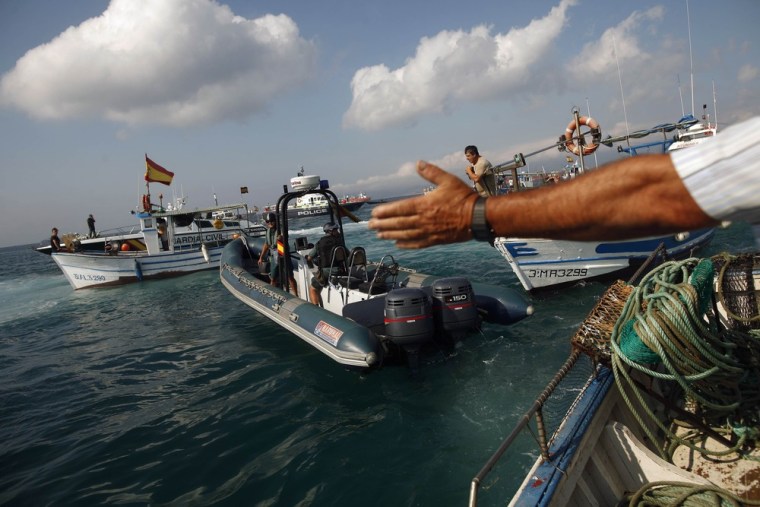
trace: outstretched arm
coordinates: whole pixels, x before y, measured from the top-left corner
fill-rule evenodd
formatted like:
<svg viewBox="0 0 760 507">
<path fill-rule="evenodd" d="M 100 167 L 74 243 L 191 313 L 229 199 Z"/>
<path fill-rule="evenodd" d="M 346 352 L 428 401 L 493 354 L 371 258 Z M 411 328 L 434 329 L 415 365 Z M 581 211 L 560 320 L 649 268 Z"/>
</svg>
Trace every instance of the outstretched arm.
<svg viewBox="0 0 760 507">
<path fill-rule="evenodd" d="M 488 198 L 486 205 L 486 216 L 497 236 L 514 236 L 577 240 L 612 240 L 679 232 L 701 227 L 718 225 L 718 221 L 705 214 L 687 191 L 667 155 L 643 155 L 614 162 L 570 181 L 533 190 Z M 378 238 L 394 240 L 399 248 L 421 248 L 438 244 L 460 242 L 471 238 L 472 209 L 477 197 L 460 179 L 427 162 L 419 161 L 417 173 L 438 187 L 428 194 L 378 206 L 373 211 L 369 227 L 376 230 Z"/>
</svg>

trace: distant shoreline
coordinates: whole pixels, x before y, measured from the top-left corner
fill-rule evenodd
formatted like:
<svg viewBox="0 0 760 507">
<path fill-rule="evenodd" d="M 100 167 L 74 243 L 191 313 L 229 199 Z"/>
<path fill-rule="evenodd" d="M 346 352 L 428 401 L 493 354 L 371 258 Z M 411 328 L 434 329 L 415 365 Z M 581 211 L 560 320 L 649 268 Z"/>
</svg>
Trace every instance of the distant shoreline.
<svg viewBox="0 0 760 507">
<path fill-rule="evenodd" d="M 367 202 L 368 205 L 372 205 L 386 203 L 407 198 L 421 195 L 423 194 L 412 194 L 410 195 L 399 196 L 377 199 L 373 199 Z"/>
</svg>

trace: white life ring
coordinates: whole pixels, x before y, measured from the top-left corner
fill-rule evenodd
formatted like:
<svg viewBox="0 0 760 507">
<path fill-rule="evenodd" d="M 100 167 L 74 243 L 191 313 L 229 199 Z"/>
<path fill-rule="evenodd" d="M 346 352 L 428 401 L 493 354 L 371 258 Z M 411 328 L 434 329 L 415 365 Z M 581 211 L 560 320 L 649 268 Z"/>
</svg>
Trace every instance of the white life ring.
<svg viewBox="0 0 760 507">
<path fill-rule="evenodd" d="M 600 127 L 597 121 L 590 117 L 584 116 L 579 117 L 579 125 L 573 119 L 568 125 L 564 135 L 566 148 L 576 155 L 580 155 L 580 147 L 573 142 L 573 134 L 577 128 L 579 131 L 579 136 L 584 136 L 580 132 L 579 126 L 582 125 L 589 127 L 592 135 L 592 140 L 590 144 L 583 144 L 583 155 L 588 155 L 594 153 L 599 146 L 601 139 L 601 132 Z"/>
</svg>

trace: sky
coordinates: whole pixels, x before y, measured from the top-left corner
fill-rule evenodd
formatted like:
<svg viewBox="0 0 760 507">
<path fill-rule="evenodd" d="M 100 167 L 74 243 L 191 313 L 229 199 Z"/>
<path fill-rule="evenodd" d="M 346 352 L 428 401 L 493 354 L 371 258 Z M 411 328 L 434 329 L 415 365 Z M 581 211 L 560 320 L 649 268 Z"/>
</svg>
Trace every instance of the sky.
<svg viewBox="0 0 760 507">
<path fill-rule="evenodd" d="M 62 232 L 87 232 L 86 217 L 92 212 L 99 230 L 133 224 L 140 197 L 145 193 L 145 155 L 176 174 L 171 185 L 150 184 L 152 200 L 186 196 L 188 208 L 240 202 L 260 207 L 274 202 L 301 168 L 326 180 L 338 196 L 364 192 L 375 199 L 420 193 L 428 184 L 415 173 L 416 160 L 429 160 L 464 179 L 464 147 L 473 143 L 494 165 L 551 146 L 565 130 L 575 106 L 598 121 L 604 137 L 677 120 L 685 113 L 703 114 L 703 103 L 719 129 L 760 113 L 760 3 L 755 0 L 682 0 L 622 2 L 571 0 L 512 2 L 485 0 L 455 1 L 254 0 L 0 0 L 0 247 L 45 241 L 54 225 Z M 527 158 L 531 172 L 562 168 L 566 155 L 553 148 Z M 601 146 L 592 165 L 622 156 L 615 149 Z"/>
</svg>

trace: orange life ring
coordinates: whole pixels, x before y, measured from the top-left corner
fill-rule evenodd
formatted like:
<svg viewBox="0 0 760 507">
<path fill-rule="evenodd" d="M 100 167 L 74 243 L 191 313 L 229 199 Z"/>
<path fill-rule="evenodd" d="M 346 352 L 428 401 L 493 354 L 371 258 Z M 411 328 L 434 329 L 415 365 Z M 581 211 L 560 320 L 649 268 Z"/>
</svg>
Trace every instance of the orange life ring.
<svg viewBox="0 0 760 507">
<path fill-rule="evenodd" d="M 578 129 L 580 138 L 584 135 L 580 131 L 579 126 L 580 125 L 588 126 L 592 135 L 592 140 L 590 144 L 578 143 L 583 145 L 583 155 L 588 155 L 594 153 L 599 146 L 601 139 L 601 132 L 600 127 L 597 121 L 590 117 L 584 116 L 579 117 L 579 125 L 577 125 L 575 120 L 572 120 L 567 127 L 564 135 L 566 148 L 576 155 L 580 155 L 580 147 L 573 142 L 573 134 L 577 128 Z"/>
<path fill-rule="evenodd" d="M 148 212 L 152 209 L 151 208 L 149 197 L 146 193 L 142 197 L 142 201 L 143 211 Z"/>
</svg>

